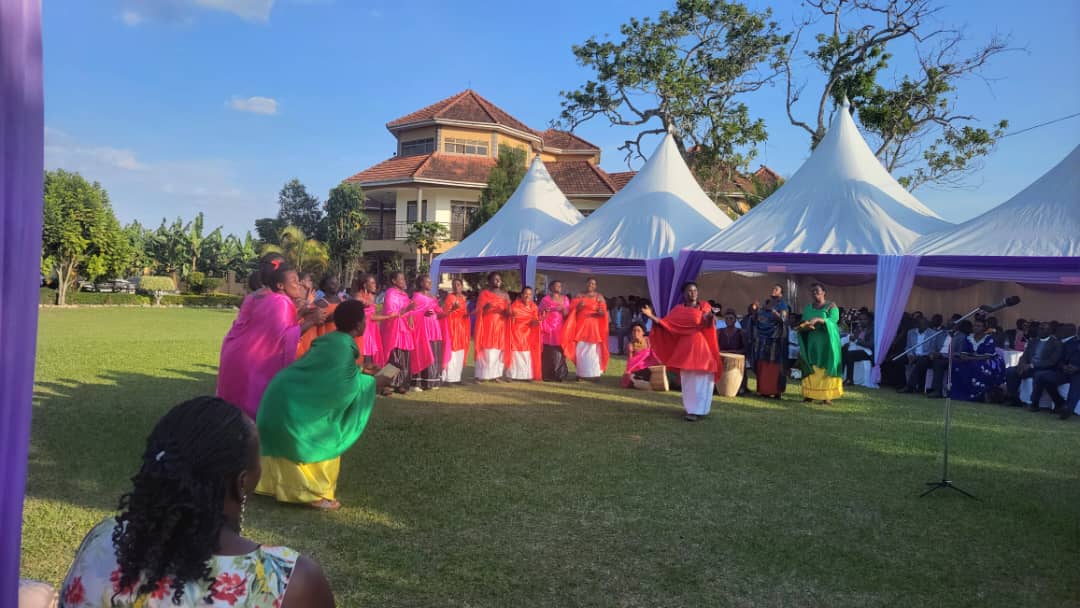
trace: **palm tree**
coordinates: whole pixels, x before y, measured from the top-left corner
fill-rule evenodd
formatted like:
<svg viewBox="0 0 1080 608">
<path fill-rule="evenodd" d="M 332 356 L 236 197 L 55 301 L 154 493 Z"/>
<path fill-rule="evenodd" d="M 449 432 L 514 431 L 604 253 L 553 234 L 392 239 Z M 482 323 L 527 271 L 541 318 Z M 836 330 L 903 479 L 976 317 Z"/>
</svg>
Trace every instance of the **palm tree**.
<svg viewBox="0 0 1080 608">
<path fill-rule="evenodd" d="M 325 244 L 314 239 L 308 239 L 306 234 L 299 227 L 288 225 L 279 234 L 279 245 L 265 244 L 261 250 L 261 254 L 273 252 L 281 253 L 292 265 L 301 270 L 318 277 L 324 274 L 329 266 L 329 254 Z"/>
</svg>

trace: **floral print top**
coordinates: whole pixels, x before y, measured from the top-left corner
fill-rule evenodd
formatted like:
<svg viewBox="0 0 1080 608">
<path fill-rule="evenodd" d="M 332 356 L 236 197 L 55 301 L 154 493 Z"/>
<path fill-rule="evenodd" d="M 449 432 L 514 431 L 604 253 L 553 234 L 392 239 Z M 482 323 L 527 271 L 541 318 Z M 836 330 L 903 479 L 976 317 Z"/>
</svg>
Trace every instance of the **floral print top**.
<svg viewBox="0 0 1080 608">
<path fill-rule="evenodd" d="M 261 546 L 251 553 L 234 556 L 215 556 L 211 558 L 210 580 L 191 581 L 186 584 L 181 606 L 221 608 L 280 608 L 292 573 L 300 555 L 290 548 Z M 117 522 L 110 518 L 97 525 L 85 538 L 67 575 L 61 590 L 60 608 L 159 608 L 174 607 L 171 579 L 160 580 L 155 590 L 138 596 L 130 589 L 124 590 L 119 588 L 120 572 L 111 538 Z"/>
</svg>

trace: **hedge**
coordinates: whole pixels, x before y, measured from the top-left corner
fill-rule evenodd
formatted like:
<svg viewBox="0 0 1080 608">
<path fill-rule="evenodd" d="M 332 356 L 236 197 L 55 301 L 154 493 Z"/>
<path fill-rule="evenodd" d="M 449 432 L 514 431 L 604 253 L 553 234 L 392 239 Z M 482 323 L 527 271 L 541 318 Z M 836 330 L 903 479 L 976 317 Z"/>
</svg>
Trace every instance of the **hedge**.
<svg viewBox="0 0 1080 608">
<path fill-rule="evenodd" d="M 115 293 L 81 292 L 73 288 L 68 290 L 65 304 L 72 305 L 148 305 L 152 302 L 150 297 L 129 293 Z M 56 305 L 56 290 L 47 288 L 41 288 L 39 294 L 39 304 Z"/>
<path fill-rule="evenodd" d="M 192 307 L 239 307 L 243 300 L 243 296 L 239 296 L 220 294 L 207 294 L 203 295 L 189 294 L 182 295 L 164 295 L 161 300 L 162 305 L 176 305 Z"/>
</svg>

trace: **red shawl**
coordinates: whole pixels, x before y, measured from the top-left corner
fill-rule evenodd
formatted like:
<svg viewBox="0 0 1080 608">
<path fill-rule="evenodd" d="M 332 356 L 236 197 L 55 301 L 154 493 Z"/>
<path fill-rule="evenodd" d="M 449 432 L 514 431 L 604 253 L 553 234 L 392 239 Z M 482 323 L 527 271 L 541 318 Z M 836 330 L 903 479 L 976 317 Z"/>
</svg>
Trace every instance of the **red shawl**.
<svg viewBox="0 0 1080 608">
<path fill-rule="evenodd" d="M 531 353 L 532 380 L 537 381 L 542 379 L 541 337 L 539 324 L 532 324 L 538 321 L 538 308 L 534 302 L 524 302 L 519 299 L 511 305 L 510 336 L 510 348 L 504 351 L 504 360 L 508 369 L 511 364 L 513 351 Z"/>
<path fill-rule="evenodd" d="M 668 315 L 653 325 L 650 341 L 653 352 L 672 371 L 686 370 L 712 372 L 718 380 L 723 370 L 720 360 L 719 349 L 714 326 L 703 324 L 703 317 L 712 310 L 708 303 L 700 303 L 696 309 L 682 304 L 675 306 Z"/>
<path fill-rule="evenodd" d="M 449 339 L 444 348 L 449 348 L 449 352 L 462 351 L 467 351 L 470 343 L 470 322 L 465 297 L 451 293 L 445 299 L 443 309 L 448 315 L 446 319 L 449 333 Z M 458 309 L 453 308 L 455 303 L 458 304 Z"/>
<path fill-rule="evenodd" d="M 436 299 L 421 293 L 413 294 L 414 310 L 411 314 L 414 321 L 414 339 L 415 349 L 410 359 L 410 371 L 415 375 L 435 363 L 435 354 L 431 346 L 431 342 L 436 339 L 443 340 L 444 347 L 442 359 L 438 363 L 439 369 L 445 369 L 449 360 L 446 337 L 449 332 L 445 319 L 438 319 L 437 314 L 442 312 Z M 428 316 L 428 310 L 436 314 Z"/>
<path fill-rule="evenodd" d="M 608 348 L 608 313 L 606 303 L 598 294 L 596 297 L 581 295 L 572 300 L 570 304 L 570 312 L 565 321 L 563 333 L 563 349 L 565 357 L 576 365 L 576 347 L 578 342 L 597 343 L 600 350 L 600 364 L 602 372 L 607 370 L 610 354 Z M 578 311 L 579 304 L 583 305 L 582 309 Z M 602 313 L 602 317 L 595 314 Z"/>
<path fill-rule="evenodd" d="M 506 352 L 508 348 L 509 332 L 507 320 L 504 314 L 508 309 L 510 304 L 508 299 L 489 290 L 482 290 L 479 295 L 476 306 L 476 314 L 475 347 L 478 355 L 481 350 L 496 349 Z M 485 312 L 484 306 L 491 303 L 491 308 Z"/>
</svg>

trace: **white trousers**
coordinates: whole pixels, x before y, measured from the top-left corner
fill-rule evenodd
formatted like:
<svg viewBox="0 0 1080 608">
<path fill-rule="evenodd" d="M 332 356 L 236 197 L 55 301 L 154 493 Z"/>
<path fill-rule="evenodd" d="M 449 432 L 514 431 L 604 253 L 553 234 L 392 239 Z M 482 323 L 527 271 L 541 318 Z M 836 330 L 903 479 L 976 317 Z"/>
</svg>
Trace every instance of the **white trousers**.
<svg viewBox="0 0 1080 608">
<path fill-rule="evenodd" d="M 576 359 L 575 363 L 576 375 L 579 378 L 594 378 L 599 377 L 603 374 L 600 363 L 600 353 L 599 344 L 583 342 L 578 342 L 575 349 Z"/>
<path fill-rule="evenodd" d="M 503 377 L 505 369 L 503 357 L 503 352 L 499 349 L 487 349 L 479 351 L 475 363 L 475 377 L 479 380 L 492 380 Z"/>
<path fill-rule="evenodd" d="M 710 413 L 715 381 L 714 375 L 710 372 L 681 370 L 680 375 L 684 408 L 688 414 L 692 414 L 700 416 L 706 415 Z"/>
<path fill-rule="evenodd" d="M 508 377 L 513 380 L 532 380 L 533 378 L 531 355 L 533 353 L 526 351 L 514 351 L 512 354 L 511 366 L 507 372 Z"/>
<path fill-rule="evenodd" d="M 445 381 L 449 383 L 460 383 L 462 380 L 462 375 L 466 354 L 466 350 L 452 351 L 445 373 Z"/>
</svg>

